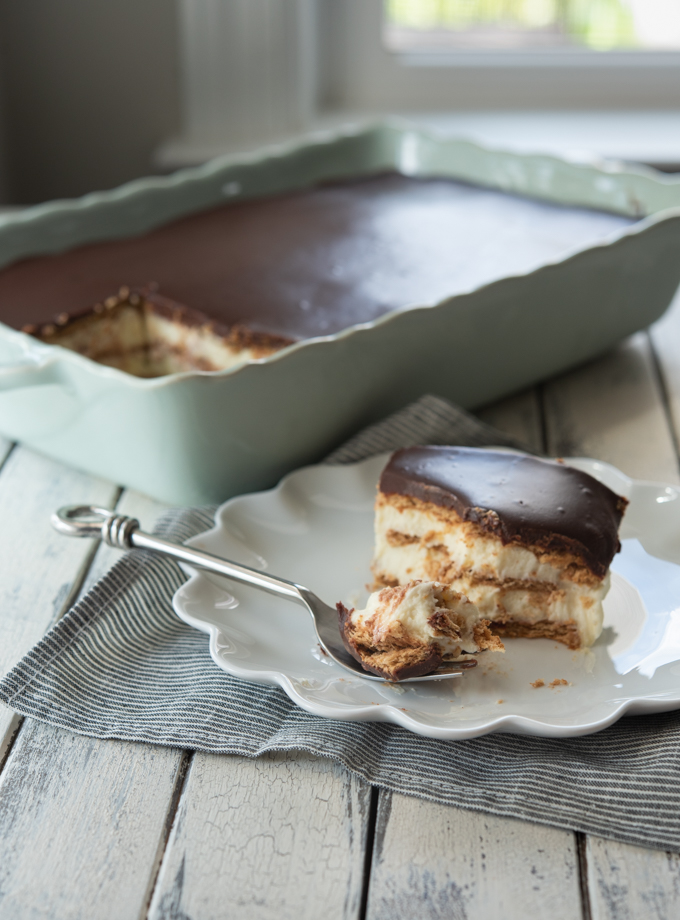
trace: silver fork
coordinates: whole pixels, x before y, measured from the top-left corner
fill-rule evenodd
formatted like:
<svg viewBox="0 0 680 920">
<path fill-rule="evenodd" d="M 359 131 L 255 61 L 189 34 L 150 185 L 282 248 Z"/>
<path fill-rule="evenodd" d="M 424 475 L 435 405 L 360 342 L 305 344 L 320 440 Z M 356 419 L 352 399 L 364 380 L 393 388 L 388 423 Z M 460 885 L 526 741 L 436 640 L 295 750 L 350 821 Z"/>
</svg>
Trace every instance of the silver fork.
<svg viewBox="0 0 680 920">
<path fill-rule="evenodd" d="M 189 548 L 141 531 L 139 521 L 107 509 L 85 505 L 74 505 L 61 508 L 51 516 L 52 526 L 61 534 L 78 537 L 99 537 L 110 546 L 121 549 L 145 549 L 167 556 L 191 566 L 226 577 L 233 581 L 263 590 L 271 594 L 302 604 L 310 613 L 320 645 L 333 661 L 353 674 L 375 682 L 390 683 L 385 679 L 364 670 L 345 648 L 340 635 L 337 612 L 306 587 L 201 551 Z M 452 678 L 477 665 L 477 660 L 473 659 L 453 664 L 447 663 L 428 675 L 403 679 L 400 684 Z"/>
</svg>

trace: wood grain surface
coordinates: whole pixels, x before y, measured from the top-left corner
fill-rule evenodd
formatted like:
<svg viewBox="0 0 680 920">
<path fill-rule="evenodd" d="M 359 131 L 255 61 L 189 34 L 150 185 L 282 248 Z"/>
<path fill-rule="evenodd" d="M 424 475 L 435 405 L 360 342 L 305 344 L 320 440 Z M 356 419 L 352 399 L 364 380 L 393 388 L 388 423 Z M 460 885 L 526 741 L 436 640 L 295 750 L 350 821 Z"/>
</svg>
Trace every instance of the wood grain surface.
<svg viewBox="0 0 680 920">
<path fill-rule="evenodd" d="M 668 408 L 672 426 L 674 431 L 676 448 L 680 442 L 678 436 L 680 432 L 680 294 L 678 294 L 667 313 L 650 330 L 651 341 L 659 366 L 661 382 L 668 402 Z"/>
<path fill-rule="evenodd" d="M 478 414 L 484 421 L 525 445 L 527 449 L 539 454 L 545 450 L 540 395 L 536 387 L 530 390 L 503 400 L 482 410 Z"/>
<path fill-rule="evenodd" d="M 0 558 L 2 562 L 2 576 L 0 580 L 0 675 L 4 673 L 21 658 L 68 606 L 88 569 L 94 549 L 93 540 L 66 540 L 51 529 L 49 518 L 52 511 L 65 504 L 81 501 L 110 507 L 118 491 L 112 484 L 89 476 L 45 458 L 25 448 L 18 447 L 13 450 L 0 470 Z M 0 759 L 16 726 L 16 720 L 10 710 L 0 703 Z"/>
<path fill-rule="evenodd" d="M 368 920 L 423 917 L 429 920 L 500 920 L 558 918 L 562 920 L 581 920 L 578 859 L 572 833 L 515 820 L 442 806 L 422 800 L 381 792 L 375 836 L 367 916 Z"/>
<path fill-rule="evenodd" d="M 85 738 L 27 719 L 12 750 L 0 780 L 0 917 L 15 920 L 44 917 L 74 920 L 126 920 L 143 916 L 166 836 L 166 827 L 182 765 L 182 753 L 173 749 Z"/>
<path fill-rule="evenodd" d="M 187 756 L 178 750 L 114 741 L 100 742 L 27 720 L 22 726 L 0 779 L 0 917 L 68 916 L 85 920 L 137 917 L 144 914 L 167 837 Z M 45 600 L 37 598 L 31 645 L 64 609 L 77 587 L 81 595 L 112 563 L 121 552 L 99 545 L 93 562 L 94 541 L 62 538 L 49 527 L 49 512 L 62 505 L 79 501 L 108 504 L 118 492 L 113 486 L 64 469 L 57 464 L 17 448 L 21 471 L 34 477 L 32 490 L 23 484 L 37 504 L 21 502 L 21 512 L 28 515 L 25 538 L 35 556 L 53 558 L 53 566 L 62 574 L 72 571 L 72 577 L 57 593 L 58 603 L 49 603 L 54 579 L 35 578 Z M 118 507 L 124 513 L 139 517 L 150 526 L 163 505 L 132 492 L 125 494 Z M 0 473 L 0 511 L 4 493 L 16 493 L 17 481 L 11 468 Z M 19 540 L 14 558 L 29 547 Z M 19 556 L 17 579 L 26 560 Z M 89 573 L 83 583 L 84 566 L 91 563 Z M 31 598 L 25 589 L 22 600 Z"/>
<path fill-rule="evenodd" d="M 545 415 L 549 454 L 555 456 L 586 456 L 608 461 L 633 478 L 678 482 L 678 462 L 648 335 L 641 332 L 611 353 L 572 372 L 549 382 L 545 387 Z"/>
<path fill-rule="evenodd" d="M 632 846 L 596 837 L 588 837 L 586 850 L 588 878 L 588 887 L 590 895 L 592 920 L 676 920 L 680 915 L 680 856 Z"/>
<path fill-rule="evenodd" d="M 197 753 L 193 758 L 151 906 L 151 919 L 245 917 L 272 920 L 352 920 L 359 917 L 371 794 L 369 786 L 330 760 L 286 752 L 253 759 Z"/>
</svg>

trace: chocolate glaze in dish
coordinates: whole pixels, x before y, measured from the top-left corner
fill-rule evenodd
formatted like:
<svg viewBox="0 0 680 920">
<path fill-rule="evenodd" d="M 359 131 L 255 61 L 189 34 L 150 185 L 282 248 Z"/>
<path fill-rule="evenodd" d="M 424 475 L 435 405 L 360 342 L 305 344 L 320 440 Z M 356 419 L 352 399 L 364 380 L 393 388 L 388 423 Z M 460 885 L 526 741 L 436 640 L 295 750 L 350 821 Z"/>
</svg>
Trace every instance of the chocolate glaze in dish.
<svg viewBox="0 0 680 920">
<path fill-rule="evenodd" d="M 418 179 L 385 173 L 262 198 L 234 202 L 178 220 L 139 237 L 91 244 L 60 254 L 25 259 L 0 271 L 0 320 L 16 328 L 67 320 L 104 302 L 123 285 L 136 290 L 157 282 L 159 294 L 214 320 L 221 327 L 239 325 L 295 340 L 333 333 L 408 305 L 432 303 L 498 278 L 530 270 L 576 247 L 591 245 L 632 222 L 628 218 L 522 198 L 445 179 Z"/>
<path fill-rule="evenodd" d="M 445 446 L 423 446 L 402 449 L 394 453 L 382 474 L 379 487 L 383 494 L 401 494 L 456 511 L 463 519 L 477 523 L 485 530 L 498 536 L 504 544 L 517 543 L 554 552 L 570 552 L 579 555 L 587 567 L 598 577 L 604 577 L 615 553 L 620 550 L 618 530 L 627 501 L 587 474 L 562 463 L 509 452 Z"/>
</svg>

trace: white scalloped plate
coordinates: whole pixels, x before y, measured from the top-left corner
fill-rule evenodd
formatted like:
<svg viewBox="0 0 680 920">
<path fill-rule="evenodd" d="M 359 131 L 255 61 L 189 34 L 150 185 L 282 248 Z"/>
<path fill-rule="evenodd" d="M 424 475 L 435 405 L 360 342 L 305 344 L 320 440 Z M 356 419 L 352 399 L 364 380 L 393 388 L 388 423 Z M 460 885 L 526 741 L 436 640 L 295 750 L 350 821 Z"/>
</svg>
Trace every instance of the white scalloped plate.
<svg viewBox="0 0 680 920">
<path fill-rule="evenodd" d="M 301 607 L 211 575 L 195 572 L 174 596 L 174 609 L 185 622 L 210 634 L 210 653 L 216 664 L 232 675 L 251 681 L 279 685 L 295 703 L 311 713 L 335 719 L 392 722 L 421 735 L 443 739 L 462 739 L 499 731 L 567 738 L 600 730 L 626 714 L 642 714 L 680 708 L 680 542 L 680 489 L 673 486 L 634 481 L 609 465 L 588 459 L 569 460 L 630 499 L 622 530 L 623 550 L 613 563 L 612 588 L 605 602 L 605 629 L 592 649 L 575 652 L 549 640 L 506 639 L 506 654 L 485 654 L 477 669 L 451 680 L 400 687 L 376 684 L 347 674 L 320 653 L 308 615 Z M 373 503 L 377 479 L 387 457 L 381 456 L 351 466 L 319 466 L 302 469 L 285 478 L 276 489 L 234 498 L 218 509 L 215 528 L 190 540 L 191 545 L 304 584 L 329 603 L 361 604 L 367 595 L 372 547 Z M 567 680 L 567 685 L 548 686 L 554 680 Z M 530 686 L 540 678 L 544 687 Z"/>
</svg>

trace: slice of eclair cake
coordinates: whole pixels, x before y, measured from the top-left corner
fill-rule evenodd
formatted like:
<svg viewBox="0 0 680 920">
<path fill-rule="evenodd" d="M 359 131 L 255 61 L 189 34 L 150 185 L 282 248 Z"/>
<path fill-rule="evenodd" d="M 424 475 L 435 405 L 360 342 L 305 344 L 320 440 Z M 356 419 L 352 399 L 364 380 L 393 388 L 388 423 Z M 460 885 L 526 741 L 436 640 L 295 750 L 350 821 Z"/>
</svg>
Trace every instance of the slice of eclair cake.
<svg viewBox="0 0 680 920">
<path fill-rule="evenodd" d="M 381 476 L 376 504 L 374 574 L 377 586 L 403 585 L 417 579 L 447 583 L 475 604 L 495 634 L 507 637 L 544 637 L 556 640 L 574 649 L 592 644 L 601 633 L 603 617 L 602 602 L 609 587 L 609 565 L 620 548 L 618 530 L 627 502 L 591 476 L 563 463 L 505 451 L 443 446 L 421 446 L 395 451 Z"/>
<path fill-rule="evenodd" d="M 501 640 L 492 634 L 487 620 L 482 619 L 476 607 L 465 597 L 446 585 L 416 580 L 401 586 L 383 588 L 369 596 L 365 609 L 348 609 L 341 603 L 337 604 L 340 631 L 346 648 L 368 671 L 392 681 L 429 674 L 446 662 L 471 659 L 482 650 L 505 651 Z"/>
</svg>

